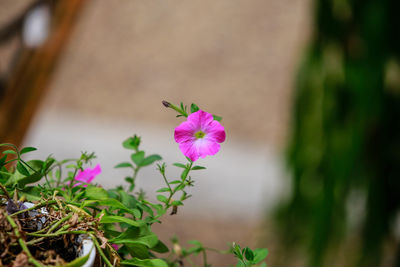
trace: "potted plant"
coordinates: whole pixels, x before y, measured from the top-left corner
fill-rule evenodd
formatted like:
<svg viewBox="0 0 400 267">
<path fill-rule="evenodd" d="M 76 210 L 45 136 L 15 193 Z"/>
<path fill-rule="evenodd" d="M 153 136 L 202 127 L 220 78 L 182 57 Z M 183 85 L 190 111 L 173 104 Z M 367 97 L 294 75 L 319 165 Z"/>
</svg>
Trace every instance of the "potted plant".
<svg viewBox="0 0 400 267">
<path fill-rule="evenodd" d="M 217 153 L 225 139 L 225 129 L 220 123 L 221 118 L 199 109 L 197 105 L 191 104 L 190 111 L 181 103 L 179 107 L 163 100 L 164 106 L 178 112 L 177 117 L 187 118 L 174 130 L 174 137 L 181 151 L 186 157 L 186 162 L 172 164 L 182 171 L 179 179 L 172 180 L 167 177 L 166 164 L 161 162 L 162 158 L 158 154 L 147 155 L 141 148 L 141 138 L 135 135 L 126 139 L 123 143 L 124 148 L 132 151 L 130 161 L 120 163 L 114 168 L 128 168 L 132 170 L 132 175 L 125 178 L 127 185 L 106 189 L 94 183 L 93 179 L 101 172 L 101 166 L 87 167 L 95 158 L 95 154 L 85 152 L 78 158 L 58 161 L 50 156 L 44 160 L 24 161 L 24 154 L 34 151 L 34 147 L 25 147 L 20 150 L 12 144 L 0 144 L 4 149 L 0 162 L 0 266 L 121 266 L 154 266 L 159 267 L 180 266 L 189 256 L 206 253 L 208 249 L 197 241 L 192 242 L 191 248 L 184 248 L 175 239 L 172 251 L 152 232 L 152 225 L 161 222 L 162 217 L 168 214 L 176 214 L 178 210 L 190 196 L 187 192 L 187 188 L 193 186 L 192 173 L 206 168 L 197 164 L 197 160 Z M 134 194 L 137 174 L 143 168 L 157 163 L 157 169 L 166 185 L 157 190 L 157 203 L 147 200 L 142 191 Z M 223 253 L 232 253 L 238 260 L 238 266 L 265 266 L 264 259 L 269 251 L 265 249 L 240 248 L 236 243 Z M 157 256 L 169 252 L 168 256 Z M 205 261 L 203 266 L 211 266 Z"/>
</svg>

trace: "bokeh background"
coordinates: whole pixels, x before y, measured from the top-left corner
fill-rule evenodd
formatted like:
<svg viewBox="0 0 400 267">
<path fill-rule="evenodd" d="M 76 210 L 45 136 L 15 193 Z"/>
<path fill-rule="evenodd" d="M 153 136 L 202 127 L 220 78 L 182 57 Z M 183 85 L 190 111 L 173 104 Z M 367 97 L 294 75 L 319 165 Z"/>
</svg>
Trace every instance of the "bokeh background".
<svg viewBox="0 0 400 267">
<path fill-rule="evenodd" d="M 123 184 L 126 172 L 112 168 L 130 156 L 120 143 L 133 133 L 142 136 L 143 146 L 150 153 L 159 153 L 168 164 L 185 160 L 173 139 L 173 129 L 182 121 L 161 105 L 161 101 L 195 103 L 205 110 L 222 116 L 228 138 L 217 155 L 200 161 L 208 170 L 196 173 L 193 195 L 176 216 L 168 216 L 155 230 L 165 241 L 176 235 L 183 243 L 196 238 L 210 248 L 225 249 L 232 240 L 251 247 L 267 247 L 270 251 L 268 266 L 400 266 L 399 244 L 400 228 L 398 223 L 400 158 L 399 129 L 400 110 L 399 21 L 395 18 L 400 5 L 393 1 L 308 0 L 198 1 L 73 0 L 56 1 L 1 0 L 0 5 L 0 141 L 39 147 L 33 157 L 45 157 L 51 153 L 59 159 L 79 156 L 80 151 L 95 151 L 104 172 L 95 180 L 107 187 Z M 139 175 L 137 183 L 152 200 L 162 181 L 154 168 L 148 168 Z M 210 253 L 210 262 L 215 266 L 227 266 L 235 262 L 232 257 Z M 36 26 L 26 33 L 28 16 L 38 10 L 30 23 Z M 179 173 L 174 166 L 166 169 L 171 177 Z"/>
</svg>

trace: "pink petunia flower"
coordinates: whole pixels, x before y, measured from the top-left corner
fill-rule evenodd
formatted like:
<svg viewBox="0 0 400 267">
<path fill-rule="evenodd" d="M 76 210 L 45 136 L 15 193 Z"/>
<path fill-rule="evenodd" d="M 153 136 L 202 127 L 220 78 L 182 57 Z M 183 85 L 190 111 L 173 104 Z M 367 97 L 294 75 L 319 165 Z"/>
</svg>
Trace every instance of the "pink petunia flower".
<svg viewBox="0 0 400 267">
<path fill-rule="evenodd" d="M 188 116 L 187 121 L 183 122 L 177 127 L 176 126 L 174 135 L 176 143 L 179 143 L 179 147 L 183 154 L 195 162 L 199 158 L 204 158 L 208 155 L 215 155 L 220 149 L 220 143 L 224 142 L 226 136 L 224 128 L 218 121 L 214 120 L 212 114 L 206 112 L 201 110 L 196 111 Z"/>
<path fill-rule="evenodd" d="M 99 164 L 97 164 L 93 169 L 87 168 L 85 170 L 81 171 L 79 170 L 75 178 L 76 181 L 84 182 L 85 183 L 90 183 L 95 177 L 101 173 L 101 168 Z M 73 186 L 75 187 L 76 186 L 83 185 L 81 184 L 83 183 L 77 183 Z M 84 187 L 87 187 L 87 185 L 85 184 L 83 184 Z"/>
</svg>

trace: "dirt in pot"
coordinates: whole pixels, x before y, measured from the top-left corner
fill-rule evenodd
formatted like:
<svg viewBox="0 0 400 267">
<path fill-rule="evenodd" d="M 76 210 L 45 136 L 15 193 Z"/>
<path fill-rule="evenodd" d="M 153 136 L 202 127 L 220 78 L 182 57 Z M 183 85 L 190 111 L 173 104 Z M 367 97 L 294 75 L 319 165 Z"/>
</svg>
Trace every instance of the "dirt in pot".
<svg viewBox="0 0 400 267">
<path fill-rule="evenodd" d="M 9 200 L 6 205 L 0 206 L 0 266 L 27 266 L 28 260 L 27 252 L 22 250 L 24 244 L 31 255 L 39 262 L 45 264 L 64 264 L 73 260 L 79 256 L 79 252 L 82 244 L 80 235 L 74 234 L 61 234 L 59 233 L 67 231 L 87 230 L 89 225 L 97 222 L 89 219 L 83 222 L 78 220 L 78 215 L 72 212 L 68 213 L 63 210 L 56 210 L 51 207 L 46 207 L 39 209 L 19 212 L 28 208 L 24 203 L 16 202 Z"/>
</svg>

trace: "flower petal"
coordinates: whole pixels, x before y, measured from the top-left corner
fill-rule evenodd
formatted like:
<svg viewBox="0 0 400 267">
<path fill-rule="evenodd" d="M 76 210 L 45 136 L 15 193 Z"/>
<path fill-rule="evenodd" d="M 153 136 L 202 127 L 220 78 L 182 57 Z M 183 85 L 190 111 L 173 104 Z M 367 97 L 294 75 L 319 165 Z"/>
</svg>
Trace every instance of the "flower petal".
<svg viewBox="0 0 400 267">
<path fill-rule="evenodd" d="M 194 135 L 196 129 L 194 125 L 190 122 L 187 121 L 183 122 L 179 125 L 179 126 L 175 128 L 174 137 L 176 142 L 178 143 L 190 141 L 194 141 L 195 140 Z"/>
<path fill-rule="evenodd" d="M 196 127 L 195 130 L 205 129 L 213 120 L 213 115 L 202 110 L 199 110 L 193 113 L 188 116 L 187 121 L 191 123 Z"/>
<path fill-rule="evenodd" d="M 220 146 L 217 142 L 208 140 L 209 139 L 199 139 L 197 140 L 196 140 L 194 145 L 196 148 L 199 157 L 204 158 L 208 155 L 214 155 L 220 150 Z"/>
<path fill-rule="evenodd" d="M 190 142 L 183 142 L 179 144 L 179 147 L 182 152 L 185 156 L 189 158 L 193 161 L 196 161 L 199 157 L 198 153 L 195 146 L 194 147 L 194 143 L 189 141 Z"/>
<path fill-rule="evenodd" d="M 209 124 L 205 130 L 206 134 L 206 138 L 209 140 L 212 140 L 216 142 L 221 143 L 225 141 L 226 135 L 224 128 L 218 121 L 214 120 Z"/>
</svg>

